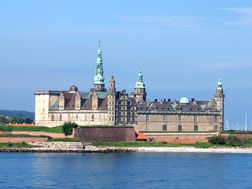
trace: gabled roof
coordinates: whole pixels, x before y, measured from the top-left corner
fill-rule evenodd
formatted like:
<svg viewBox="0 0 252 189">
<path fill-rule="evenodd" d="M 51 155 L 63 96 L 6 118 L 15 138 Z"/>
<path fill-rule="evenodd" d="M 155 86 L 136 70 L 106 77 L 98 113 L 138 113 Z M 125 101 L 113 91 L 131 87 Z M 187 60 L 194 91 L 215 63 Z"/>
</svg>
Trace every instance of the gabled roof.
<svg viewBox="0 0 252 189">
<path fill-rule="evenodd" d="M 176 100 L 172 101 L 159 101 L 155 100 L 155 101 L 144 102 L 137 105 L 138 112 L 139 111 L 172 111 L 189 112 L 193 112 L 212 111 L 216 111 L 213 106 L 211 101 L 190 101 L 186 104 L 187 103 L 180 103 L 177 101 Z"/>
<path fill-rule="evenodd" d="M 81 100 L 83 104 L 81 104 L 81 109 L 84 110 L 91 110 L 92 108 L 92 92 L 88 92 L 90 93 L 81 93 Z M 107 92 L 96 92 L 98 99 L 98 109 L 102 110 L 106 110 L 107 108 Z"/>
<path fill-rule="evenodd" d="M 76 109 L 75 108 L 75 95 L 77 94 L 73 93 L 64 93 L 65 105 L 64 105 L 66 110 Z"/>
<path fill-rule="evenodd" d="M 57 100 L 50 108 L 50 109 L 55 110 L 59 109 L 59 99 L 57 99 Z"/>
<path fill-rule="evenodd" d="M 81 92 L 80 95 L 82 99 L 88 99 L 90 97 L 91 93 L 89 92 Z"/>
</svg>

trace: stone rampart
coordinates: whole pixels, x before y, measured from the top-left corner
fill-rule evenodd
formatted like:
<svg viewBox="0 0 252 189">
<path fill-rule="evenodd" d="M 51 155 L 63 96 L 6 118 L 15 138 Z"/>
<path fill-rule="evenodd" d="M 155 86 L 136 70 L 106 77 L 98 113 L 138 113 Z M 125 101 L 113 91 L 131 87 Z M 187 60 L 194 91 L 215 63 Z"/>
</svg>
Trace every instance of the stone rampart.
<svg viewBox="0 0 252 189">
<path fill-rule="evenodd" d="M 136 137 L 134 128 L 132 127 L 81 127 L 74 129 L 74 136 L 75 138 L 79 138 L 83 141 L 87 142 L 98 141 L 136 141 Z"/>
</svg>

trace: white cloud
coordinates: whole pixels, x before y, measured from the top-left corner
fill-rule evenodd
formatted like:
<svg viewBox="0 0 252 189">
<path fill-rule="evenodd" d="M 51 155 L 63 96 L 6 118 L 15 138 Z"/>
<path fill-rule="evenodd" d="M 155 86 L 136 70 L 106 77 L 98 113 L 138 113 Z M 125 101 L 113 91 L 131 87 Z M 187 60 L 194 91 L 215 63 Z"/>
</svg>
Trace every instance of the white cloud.
<svg viewBox="0 0 252 189">
<path fill-rule="evenodd" d="M 178 28 L 188 28 L 197 26 L 202 23 L 204 19 L 200 17 L 194 16 L 132 16 L 130 17 L 121 17 L 120 20 L 129 22 L 133 22 L 138 23 L 155 25 L 163 27 Z"/>
<path fill-rule="evenodd" d="M 248 15 L 252 15 L 252 7 L 243 7 L 241 8 L 223 8 L 222 10 L 235 13 L 238 14 L 240 14 L 245 15 L 243 14 Z"/>
<path fill-rule="evenodd" d="M 226 8 L 220 9 L 234 14 L 235 14 L 233 20 L 226 23 L 229 25 L 243 26 L 248 27 L 252 27 L 252 7 L 241 7 L 239 8 Z"/>
</svg>

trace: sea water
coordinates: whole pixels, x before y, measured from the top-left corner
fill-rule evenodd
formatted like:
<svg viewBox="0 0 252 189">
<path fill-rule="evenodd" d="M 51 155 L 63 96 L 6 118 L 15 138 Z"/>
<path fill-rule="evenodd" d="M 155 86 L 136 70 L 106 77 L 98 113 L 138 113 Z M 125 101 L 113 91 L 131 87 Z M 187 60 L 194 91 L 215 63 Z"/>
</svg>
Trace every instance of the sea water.
<svg viewBox="0 0 252 189">
<path fill-rule="evenodd" d="M 84 188 L 110 188 L 114 189 L 123 188 L 127 189 L 134 188 L 144 189 L 149 188 L 171 188 L 182 189 L 187 188 L 198 189 L 231 189 L 252 188 L 252 154 L 223 154 L 201 153 L 84 153 L 82 154 L 70 153 L 0 153 L 0 189 L 33 188 L 43 189 L 48 188 L 64 189 L 71 188 L 75 189 Z"/>
</svg>

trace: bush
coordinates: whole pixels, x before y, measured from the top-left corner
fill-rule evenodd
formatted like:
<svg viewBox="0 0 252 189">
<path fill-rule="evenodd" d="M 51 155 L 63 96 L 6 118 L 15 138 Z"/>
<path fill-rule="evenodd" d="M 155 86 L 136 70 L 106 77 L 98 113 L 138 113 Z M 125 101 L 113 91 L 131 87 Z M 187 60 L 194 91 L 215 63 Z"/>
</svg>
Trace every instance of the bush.
<svg viewBox="0 0 252 189">
<path fill-rule="evenodd" d="M 63 131 L 65 135 L 65 136 L 72 135 L 73 129 L 73 128 L 77 128 L 79 126 L 75 123 L 69 122 L 65 122 L 63 125 Z"/>
<path fill-rule="evenodd" d="M 227 138 L 222 136 L 214 136 L 210 138 L 209 139 L 208 141 L 213 144 L 215 144 L 226 145 L 224 144 L 231 146 L 241 146 L 245 145 L 246 141 L 246 140 L 243 139 L 236 136 L 231 135 L 230 134 Z"/>
<path fill-rule="evenodd" d="M 240 146 L 244 145 L 246 141 L 243 139 L 236 136 L 229 135 L 227 139 L 227 142 L 226 143 L 231 146 Z"/>
<path fill-rule="evenodd" d="M 222 136 L 213 136 L 208 139 L 209 143 L 214 144 L 219 144 L 223 145 L 226 144 L 226 139 Z"/>
</svg>

